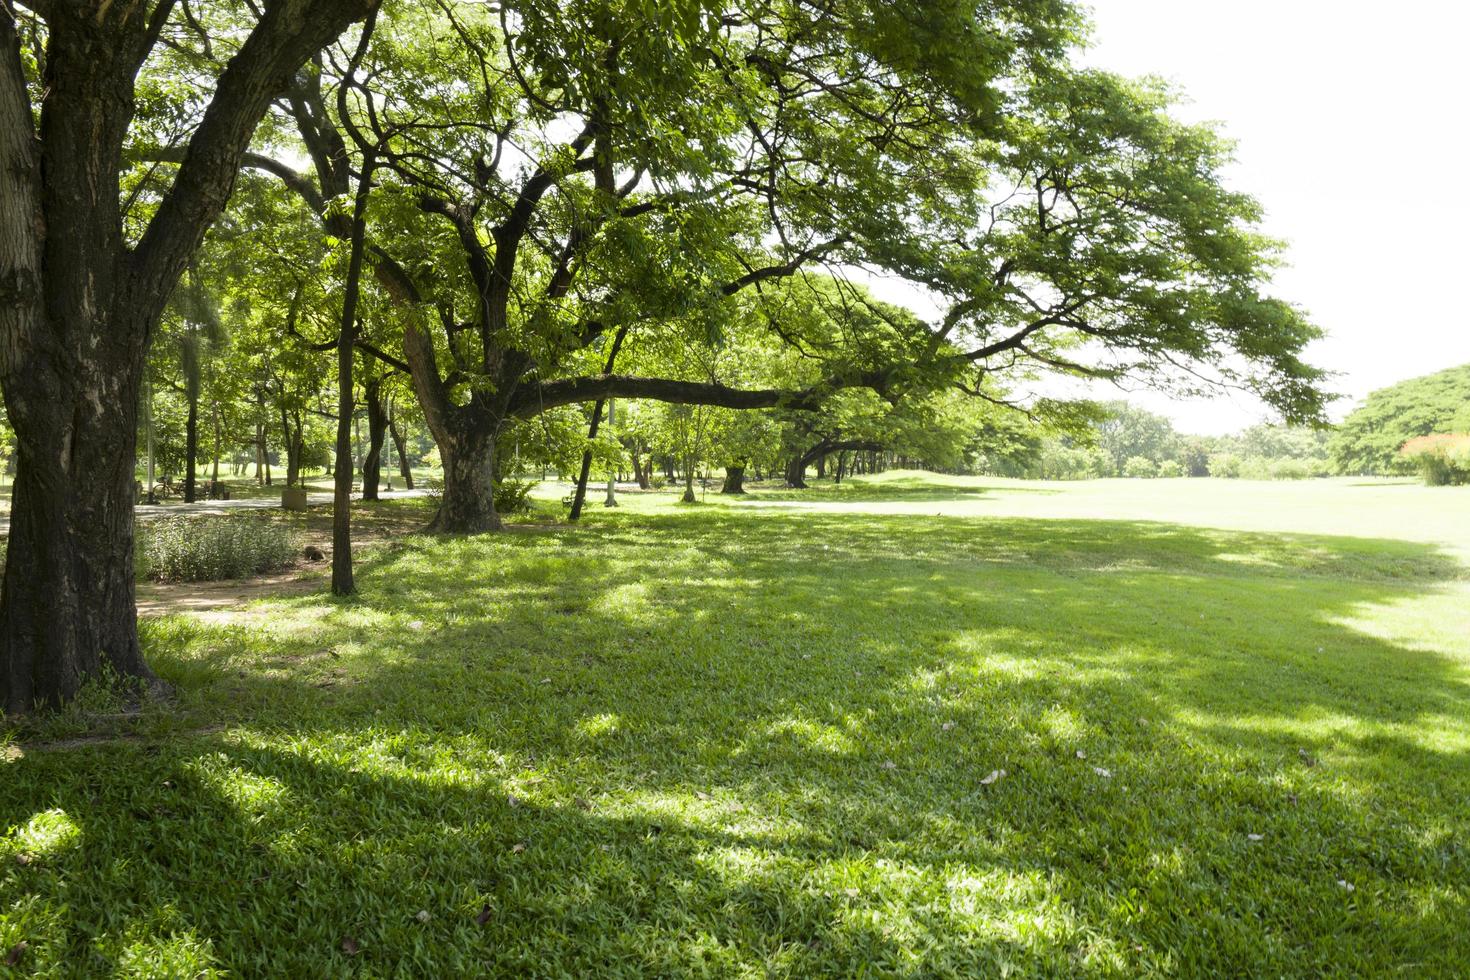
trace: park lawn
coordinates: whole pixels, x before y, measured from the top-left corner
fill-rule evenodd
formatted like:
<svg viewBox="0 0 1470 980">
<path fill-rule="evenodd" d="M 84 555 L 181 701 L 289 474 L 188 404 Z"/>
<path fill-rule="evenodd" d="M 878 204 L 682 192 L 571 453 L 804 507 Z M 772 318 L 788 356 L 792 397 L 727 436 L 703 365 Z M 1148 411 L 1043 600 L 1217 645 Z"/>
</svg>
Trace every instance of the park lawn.
<svg viewBox="0 0 1470 980">
<path fill-rule="evenodd" d="M 908 477 L 680 508 L 666 495 L 627 495 L 618 511 L 592 508 L 583 527 L 528 527 L 497 536 L 404 539 L 369 552 L 354 600 L 299 595 L 258 602 L 229 618 L 147 620 L 142 632 L 153 663 L 180 690 L 177 704 L 134 721 L 135 737 L 44 744 L 86 720 L 61 718 L 0 748 L 0 960 L 21 941 L 15 972 L 25 975 L 636 975 L 1361 974 L 1463 975 L 1470 953 L 1470 590 L 1465 495 L 1397 484 L 1130 481 L 1137 488 Z M 1435 511 L 1425 518 L 1384 513 L 1384 498 Z"/>
</svg>

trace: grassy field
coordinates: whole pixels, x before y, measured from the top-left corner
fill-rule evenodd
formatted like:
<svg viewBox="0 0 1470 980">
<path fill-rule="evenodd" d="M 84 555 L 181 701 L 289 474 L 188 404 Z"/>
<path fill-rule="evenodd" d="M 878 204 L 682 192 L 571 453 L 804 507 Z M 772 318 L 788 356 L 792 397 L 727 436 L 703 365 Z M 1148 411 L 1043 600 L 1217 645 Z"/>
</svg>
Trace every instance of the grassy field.
<svg viewBox="0 0 1470 980">
<path fill-rule="evenodd" d="M 99 722 L 79 711 L 0 741 L 0 963 L 12 951 L 16 975 L 263 976 L 632 975 L 1464 975 L 1470 942 L 1470 493 L 1386 482 L 1109 481 L 1051 484 L 896 475 L 882 480 L 679 507 L 671 494 L 625 495 L 617 511 L 592 506 L 583 527 L 534 526 L 478 538 L 407 537 L 369 552 L 352 601 L 307 594 L 267 599 L 223 616 L 150 618 L 142 629 L 154 665 L 179 688 L 178 703 L 123 723 L 123 737 L 77 738 Z M 427 502 L 383 503 L 399 516 Z"/>
</svg>

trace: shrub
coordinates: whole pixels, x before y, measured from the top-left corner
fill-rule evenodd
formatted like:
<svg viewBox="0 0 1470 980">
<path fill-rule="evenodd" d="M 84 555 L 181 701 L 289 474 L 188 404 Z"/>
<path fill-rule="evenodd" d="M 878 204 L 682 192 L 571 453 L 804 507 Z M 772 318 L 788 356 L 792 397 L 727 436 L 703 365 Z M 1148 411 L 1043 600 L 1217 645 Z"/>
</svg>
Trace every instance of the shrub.
<svg viewBox="0 0 1470 980">
<path fill-rule="evenodd" d="M 1184 467 L 1181 463 L 1175 460 L 1165 460 L 1159 465 L 1158 476 L 1164 478 L 1178 478 L 1185 475 Z"/>
<path fill-rule="evenodd" d="M 1441 433 L 1417 437 L 1406 441 L 1399 450 L 1399 455 L 1417 465 L 1427 485 L 1435 486 L 1470 484 L 1470 434 Z"/>
<path fill-rule="evenodd" d="M 1151 459 L 1141 456 L 1134 456 L 1127 459 L 1123 468 L 1123 475 L 1130 478 L 1151 478 L 1158 475 L 1158 466 Z"/>
<path fill-rule="evenodd" d="M 291 563 L 298 551 L 295 536 L 288 528 L 257 516 L 243 515 L 169 518 L 140 525 L 135 551 L 138 577 L 162 581 L 196 581 L 239 578 L 278 569 Z"/>
<path fill-rule="evenodd" d="M 512 513 L 530 509 L 529 494 L 536 485 L 536 481 L 523 481 L 513 478 L 500 480 L 494 490 L 494 507 L 498 513 Z"/>
<path fill-rule="evenodd" d="M 1211 476 L 1222 478 L 1239 478 L 1241 474 L 1241 461 L 1239 457 L 1231 453 L 1218 453 L 1211 456 L 1209 460 L 1209 472 Z"/>
</svg>

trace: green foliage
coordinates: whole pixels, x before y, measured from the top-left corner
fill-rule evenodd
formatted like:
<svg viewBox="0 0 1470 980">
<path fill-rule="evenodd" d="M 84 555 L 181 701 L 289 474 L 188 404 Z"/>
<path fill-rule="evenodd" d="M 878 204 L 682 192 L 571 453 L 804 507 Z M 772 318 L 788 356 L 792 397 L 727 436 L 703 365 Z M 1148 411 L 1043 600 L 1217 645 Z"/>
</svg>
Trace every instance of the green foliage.
<svg viewBox="0 0 1470 980">
<path fill-rule="evenodd" d="M 1400 451 L 1402 456 L 1417 465 L 1427 485 L 1434 486 L 1462 485 L 1470 482 L 1470 434 L 1437 434 L 1417 437 L 1406 442 Z"/>
<path fill-rule="evenodd" d="M 1121 475 L 1130 478 L 1151 478 L 1158 475 L 1158 464 L 1148 457 L 1142 456 L 1131 456 L 1124 463 L 1121 469 Z"/>
<path fill-rule="evenodd" d="M 1331 457 L 1337 472 L 1355 474 L 1387 474 L 1411 472 L 1415 464 L 1398 452 L 1411 439 L 1436 433 L 1470 431 L 1470 365 L 1463 365 L 1433 374 L 1408 380 L 1373 392 L 1339 426 L 1331 441 Z"/>
<path fill-rule="evenodd" d="M 1187 475 L 1183 464 L 1177 460 L 1166 460 L 1159 464 L 1157 475 L 1162 478 L 1178 478 Z"/>
<path fill-rule="evenodd" d="M 530 493 L 537 485 L 536 481 L 522 480 L 510 476 L 497 481 L 494 490 L 494 505 L 497 512 L 503 514 L 517 513 L 530 509 Z"/>
<path fill-rule="evenodd" d="M 223 516 L 172 517 L 139 525 L 135 547 L 137 573 L 140 578 L 169 582 L 235 579 L 278 569 L 291 564 L 298 552 L 295 536 L 288 528 L 252 514 Z"/>
</svg>

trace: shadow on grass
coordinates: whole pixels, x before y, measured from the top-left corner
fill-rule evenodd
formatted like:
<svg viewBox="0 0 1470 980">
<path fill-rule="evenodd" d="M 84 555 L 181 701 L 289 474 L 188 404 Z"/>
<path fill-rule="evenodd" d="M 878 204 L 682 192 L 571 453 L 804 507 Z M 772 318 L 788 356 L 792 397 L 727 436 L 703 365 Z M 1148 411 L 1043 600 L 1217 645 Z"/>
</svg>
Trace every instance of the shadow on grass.
<svg viewBox="0 0 1470 980">
<path fill-rule="evenodd" d="M 1143 523 L 699 514 L 599 515 L 589 526 L 550 534 L 406 541 L 365 561 L 357 601 L 275 600 L 247 625 L 151 624 L 147 635 L 158 668 L 184 687 L 198 717 L 243 726 L 223 733 L 70 753 L 35 752 L 1 768 L 0 824 L 21 826 L 45 810 L 62 810 L 81 828 L 75 843 L 0 873 L 6 937 L 30 938 L 36 960 L 94 973 L 130 955 L 201 957 L 243 974 L 405 973 L 666 974 L 766 971 L 793 975 L 1190 972 L 1363 973 L 1398 967 L 1449 975 L 1466 957 L 1467 874 L 1464 751 L 1470 691 L 1463 664 L 1444 653 L 1394 644 L 1348 625 L 1367 611 L 1417 599 L 1463 579 L 1464 569 L 1435 549 L 1393 541 L 1242 534 Z M 1454 737 L 1436 742 L 1422 728 L 1438 718 Z"/>
</svg>

